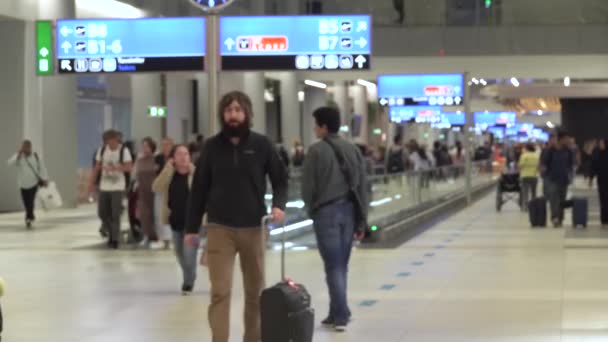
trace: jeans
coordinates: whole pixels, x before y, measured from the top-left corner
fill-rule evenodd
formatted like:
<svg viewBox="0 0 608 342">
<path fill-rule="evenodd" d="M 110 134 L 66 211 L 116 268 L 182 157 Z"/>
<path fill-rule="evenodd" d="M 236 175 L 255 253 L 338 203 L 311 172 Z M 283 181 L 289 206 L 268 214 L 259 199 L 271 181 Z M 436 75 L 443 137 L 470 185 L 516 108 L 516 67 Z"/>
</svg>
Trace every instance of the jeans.
<svg viewBox="0 0 608 342">
<path fill-rule="evenodd" d="M 522 210 L 527 211 L 529 201 L 536 198 L 537 194 L 537 189 L 538 179 L 535 177 L 523 177 L 522 180 L 522 191 L 521 206 Z"/>
<path fill-rule="evenodd" d="M 232 228 L 210 223 L 207 227 L 207 251 L 209 275 L 211 284 L 211 302 L 208 315 L 212 334 L 211 342 L 229 342 L 230 324 L 230 308 L 234 266 L 236 255 L 239 254 L 245 297 L 244 324 L 244 342 L 259 342 L 261 338 L 260 296 L 265 284 L 264 262 L 265 250 L 265 231 L 258 227 L 246 228 Z"/>
<path fill-rule="evenodd" d="M 313 215 L 315 233 L 319 251 L 324 263 L 326 275 L 326 280 L 329 291 L 330 301 L 329 318 L 332 318 L 336 324 L 346 324 L 350 317 L 350 310 L 348 306 L 347 297 L 348 267 L 354 236 L 354 217 L 355 215 L 353 203 L 347 200 L 338 202 L 319 208 Z"/>
<path fill-rule="evenodd" d="M 114 191 L 110 192 L 102 191 L 99 193 L 98 204 L 98 215 L 102 222 L 102 229 L 109 233 L 109 240 L 115 242 L 119 241 L 122 210 L 123 210 L 122 203 L 124 195 L 123 191 Z"/>
<path fill-rule="evenodd" d="M 34 186 L 34 187 L 26 189 L 21 189 L 21 195 L 23 203 L 26 213 L 26 220 L 35 220 L 34 210 L 35 208 L 35 202 L 36 194 L 38 190 L 38 186 Z"/>
<path fill-rule="evenodd" d="M 185 233 L 182 231 L 172 231 L 175 255 L 182 271 L 183 277 L 183 285 L 190 286 L 194 286 L 196 278 L 197 258 L 198 249 L 185 244 L 184 239 Z"/>
<path fill-rule="evenodd" d="M 564 219 L 564 204 L 566 200 L 568 188 L 568 185 L 559 184 L 547 179 L 546 182 L 548 199 L 550 204 L 551 214 L 551 218 L 553 222 L 557 222 L 562 223 Z"/>
</svg>

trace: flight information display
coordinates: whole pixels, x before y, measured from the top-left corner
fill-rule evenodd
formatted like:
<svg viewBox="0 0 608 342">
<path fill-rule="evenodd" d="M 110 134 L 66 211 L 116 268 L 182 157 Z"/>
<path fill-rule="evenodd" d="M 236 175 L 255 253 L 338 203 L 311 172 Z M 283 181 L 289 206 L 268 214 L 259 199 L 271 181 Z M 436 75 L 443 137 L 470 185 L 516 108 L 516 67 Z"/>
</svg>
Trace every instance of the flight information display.
<svg viewBox="0 0 608 342">
<path fill-rule="evenodd" d="M 205 27 L 205 18 L 188 17 L 183 18 L 108 19 L 74 20 L 58 20 L 56 26 L 56 55 L 59 73 L 95 73 L 185 71 L 202 71 L 204 67 L 204 59 L 206 46 Z"/>
<path fill-rule="evenodd" d="M 378 96 L 380 105 L 385 106 L 399 106 L 410 105 L 433 106 L 459 106 L 463 104 L 464 94 L 464 76 L 461 74 L 438 74 L 434 75 L 378 75 Z"/>
<path fill-rule="evenodd" d="M 478 125 L 488 126 L 503 125 L 512 125 L 516 123 L 517 117 L 516 113 L 512 112 L 475 112 L 474 115 L 475 124 Z"/>
<path fill-rule="evenodd" d="M 371 17 L 367 15 L 336 15 L 334 16 L 292 16 L 224 17 L 220 18 L 220 48 L 223 70 L 361 70 L 370 68 L 371 48 Z"/>
</svg>

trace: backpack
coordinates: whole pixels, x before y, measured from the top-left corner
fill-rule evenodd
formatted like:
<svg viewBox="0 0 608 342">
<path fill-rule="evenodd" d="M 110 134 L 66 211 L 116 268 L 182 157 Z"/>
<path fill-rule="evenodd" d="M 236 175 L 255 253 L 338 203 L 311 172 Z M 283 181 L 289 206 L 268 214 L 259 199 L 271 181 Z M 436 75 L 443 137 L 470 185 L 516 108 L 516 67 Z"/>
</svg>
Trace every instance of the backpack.
<svg viewBox="0 0 608 342">
<path fill-rule="evenodd" d="M 395 151 L 391 151 L 388 158 L 388 171 L 392 173 L 403 172 L 405 169 L 405 165 L 403 157 L 403 151 L 404 150 L 400 149 Z"/>
<path fill-rule="evenodd" d="M 119 163 L 123 165 L 125 149 L 126 150 L 130 152 L 128 153 L 131 153 L 127 146 L 123 144 L 121 147 L 119 157 Z M 124 172 L 124 173 L 126 188 L 127 189 L 129 188 L 131 181 L 131 173 L 127 172 Z M 106 144 L 101 148 L 100 153 L 100 158 L 102 162 L 103 160 L 103 156 L 105 152 L 106 148 Z M 101 171 L 98 176 L 98 185 L 101 179 Z"/>
</svg>

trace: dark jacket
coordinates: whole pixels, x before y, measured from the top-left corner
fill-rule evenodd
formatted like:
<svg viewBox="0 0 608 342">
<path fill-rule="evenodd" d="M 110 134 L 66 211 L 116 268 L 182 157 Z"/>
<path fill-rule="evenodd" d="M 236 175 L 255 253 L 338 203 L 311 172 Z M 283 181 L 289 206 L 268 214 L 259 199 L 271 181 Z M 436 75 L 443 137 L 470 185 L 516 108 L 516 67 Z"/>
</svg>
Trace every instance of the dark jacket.
<svg viewBox="0 0 608 342">
<path fill-rule="evenodd" d="M 602 183 L 603 186 L 608 179 L 608 150 L 602 150 L 596 149 L 592 155 L 592 170 L 594 175 L 598 177 L 598 182 Z"/>
<path fill-rule="evenodd" d="M 340 198 L 348 196 L 349 189 L 334 152 L 331 146 L 324 141 L 320 141 L 311 146 L 304 163 L 302 182 L 302 197 L 309 215 L 313 215 L 315 210 L 327 203 Z M 365 160 L 358 147 L 335 135 L 329 137 L 341 150 L 352 175 L 358 195 L 364 205 L 362 209 L 366 211 L 363 215 L 367 216 L 367 205 L 369 202 L 369 194 L 367 184 L 367 165 Z"/>
<path fill-rule="evenodd" d="M 570 184 L 573 174 L 573 170 L 575 163 L 573 152 L 567 148 L 550 148 L 545 152 L 541 161 L 545 169 L 545 177 L 549 180 L 559 185 L 566 186 Z"/>
<path fill-rule="evenodd" d="M 259 227 L 262 217 L 267 214 L 264 196 L 265 197 L 267 181 L 265 176 L 269 176 L 273 190 L 273 206 L 284 210 L 287 198 L 287 172 L 273 144 L 265 136 L 252 132 L 237 145 L 232 144 L 228 137 L 221 133 L 208 140 L 198 162 L 192 185 L 188 206 L 186 222 L 186 232 L 198 234 L 203 215 L 207 213 L 208 222 L 236 228 L 244 228 Z"/>
</svg>

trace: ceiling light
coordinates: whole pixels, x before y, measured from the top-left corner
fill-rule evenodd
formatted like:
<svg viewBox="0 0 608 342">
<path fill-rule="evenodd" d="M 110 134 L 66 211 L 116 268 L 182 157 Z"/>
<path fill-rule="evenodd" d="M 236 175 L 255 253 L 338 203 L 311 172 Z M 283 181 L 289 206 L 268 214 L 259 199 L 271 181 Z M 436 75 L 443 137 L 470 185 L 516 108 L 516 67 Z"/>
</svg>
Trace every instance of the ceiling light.
<svg viewBox="0 0 608 342">
<path fill-rule="evenodd" d="M 551 129 L 555 127 L 555 126 L 551 121 L 547 121 L 546 125 L 550 128 L 551 128 Z"/>
<path fill-rule="evenodd" d="M 326 89 L 327 88 L 327 84 L 324 83 L 311 80 L 305 80 L 304 82 L 306 85 L 322 89 Z"/>
<path fill-rule="evenodd" d="M 136 7 L 121 1 L 113 0 L 100 1 L 98 0 L 76 0 L 76 8 L 78 17 L 93 17 L 97 18 L 101 17 L 116 18 L 140 18 L 146 16 L 146 13 L 142 10 Z"/>
<path fill-rule="evenodd" d="M 564 80 L 564 86 L 569 87 L 571 85 L 571 81 L 570 77 L 565 77 Z"/>
<path fill-rule="evenodd" d="M 304 102 L 305 98 L 305 92 L 303 91 L 299 91 L 298 94 L 298 98 L 299 102 Z"/>
<path fill-rule="evenodd" d="M 537 113 L 538 116 L 542 116 L 543 115 L 543 111 L 542 110 L 538 110 Z"/>
<path fill-rule="evenodd" d="M 472 78 L 472 82 L 477 85 L 479 84 L 479 80 L 475 78 Z"/>
<path fill-rule="evenodd" d="M 519 87 L 520 86 L 520 82 L 516 79 L 518 78 L 512 77 L 510 80 L 511 84 L 515 87 Z"/>
<path fill-rule="evenodd" d="M 481 79 L 480 82 L 483 86 L 487 86 L 488 83 L 487 82 L 485 79 Z"/>
<path fill-rule="evenodd" d="M 375 88 L 376 86 L 376 84 L 362 79 L 358 79 L 357 82 L 358 84 L 367 88 Z"/>
</svg>

